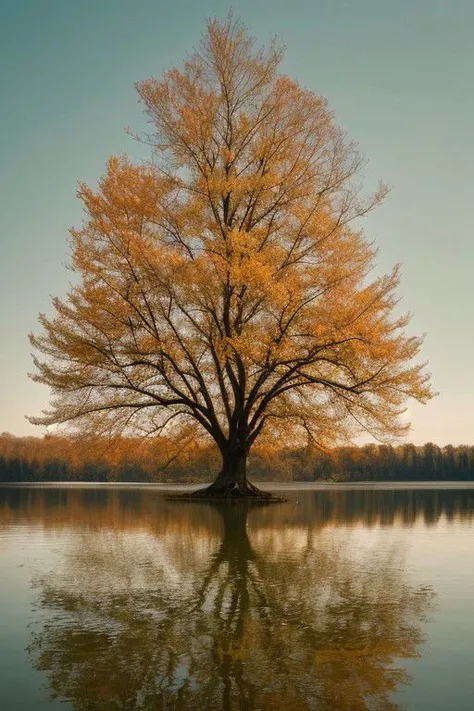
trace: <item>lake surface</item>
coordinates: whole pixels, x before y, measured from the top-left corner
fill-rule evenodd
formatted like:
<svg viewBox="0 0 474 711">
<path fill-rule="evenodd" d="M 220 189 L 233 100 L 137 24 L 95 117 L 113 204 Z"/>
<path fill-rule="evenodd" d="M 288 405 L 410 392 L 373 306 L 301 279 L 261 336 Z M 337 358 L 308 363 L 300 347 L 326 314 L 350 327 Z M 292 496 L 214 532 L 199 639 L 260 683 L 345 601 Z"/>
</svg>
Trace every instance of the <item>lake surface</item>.
<svg viewBox="0 0 474 711">
<path fill-rule="evenodd" d="M 452 488 L 430 484 L 429 488 L 373 486 L 285 487 L 287 503 L 259 506 L 168 501 L 163 494 L 166 487 L 66 486 L 0 487 L 0 709 L 4 711 L 43 711 L 53 709 L 88 711 L 256 710 L 382 711 L 473 711 L 474 686 L 474 489 L 465 484 Z"/>
</svg>

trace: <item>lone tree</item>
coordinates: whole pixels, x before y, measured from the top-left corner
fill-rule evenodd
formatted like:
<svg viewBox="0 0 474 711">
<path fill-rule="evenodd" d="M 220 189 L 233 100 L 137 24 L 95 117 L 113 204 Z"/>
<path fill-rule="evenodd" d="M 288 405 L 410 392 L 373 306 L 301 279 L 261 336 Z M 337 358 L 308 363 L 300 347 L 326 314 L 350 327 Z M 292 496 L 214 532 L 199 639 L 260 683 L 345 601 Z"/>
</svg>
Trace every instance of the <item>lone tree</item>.
<svg viewBox="0 0 474 711">
<path fill-rule="evenodd" d="M 40 315 L 42 334 L 30 336 L 37 353 L 34 379 L 53 388 L 52 408 L 30 421 L 39 424 L 69 423 L 80 429 L 87 425 L 95 431 L 174 433 L 177 439 L 193 423 L 201 426 L 215 442 L 222 456 L 222 469 L 206 494 L 222 496 L 258 495 L 259 491 L 247 481 L 246 462 L 251 447 L 260 435 L 295 443 L 307 438 L 320 445 L 367 430 L 379 438 L 401 435 L 408 426 L 399 420 L 408 396 L 424 403 L 433 395 L 423 365 L 415 361 L 423 339 L 405 335 L 409 316 L 396 314 L 399 267 L 386 276 L 369 278 L 375 253 L 361 232 L 360 219 L 381 202 L 387 192 L 383 184 L 370 199 L 363 194 L 359 178 L 363 163 L 355 147 L 337 126 L 325 100 L 278 71 L 283 52 L 276 42 L 260 49 L 241 23 L 230 17 L 223 23 L 212 20 L 200 45 L 182 67 L 136 85 L 152 129 L 147 139 L 154 159 L 148 164 L 134 165 L 124 157 L 112 157 L 96 191 L 81 183 L 78 193 L 87 214 L 81 230 L 71 230 L 72 266 L 78 278 L 65 299 L 54 298 L 54 316 Z"/>
</svg>

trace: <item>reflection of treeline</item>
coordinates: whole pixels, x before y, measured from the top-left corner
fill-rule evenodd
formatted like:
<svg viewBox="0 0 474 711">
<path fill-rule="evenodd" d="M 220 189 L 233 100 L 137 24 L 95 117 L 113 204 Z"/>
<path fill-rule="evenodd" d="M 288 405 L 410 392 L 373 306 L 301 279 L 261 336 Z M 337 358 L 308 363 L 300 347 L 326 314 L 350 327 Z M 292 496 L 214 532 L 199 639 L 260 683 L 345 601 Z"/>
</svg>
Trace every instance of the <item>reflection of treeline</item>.
<svg viewBox="0 0 474 711">
<path fill-rule="evenodd" d="M 414 583 L 407 576 L 404 547 L 395 539 L 375 548 L 341 527 L 336 535 L 321 530 L 318 507 L 314 508 L 311 523 L 303 524 L 297 501 L 276 506 L 168 501 L 154 489 L 98 487 L 4 487 L 0 488 L 0 527 L 5 514 L 34 529 L 65 525 L 58 564 L 34 576 L 35 614 L 28 652 L 31 663 L 47 682 L 54 699 L 67 702 L 76 711 L 103 709 L 110 711 L 207 711 L 211 709 L 251 711 L 335 711 L 400 711 L 391 694 L 411 681 L 401 660 L 417 658 L 432 607 L 433 591 L 427 586 Z M 293 511 L 293 529 L 286 525 L 289 512 Z M 60 494 L 55 510 L 53 494 Z M 86 488 L 87 502 L 80 499 Z"/>
<path fill-rule="evenodd" d="M 156 535 L 187 532 L 194 537 L 214 535 L 219 531 L 219 522 L 213 509 L 197 503 L 190 507 L 187 502 L 167 501 L 157 490 L 49 487 L 45 488 L 3 487 L 0 491 L 0 527 L 29 523 L 43 526 L 47 529 L 58 529 L 75 527 L 82 529 L 145 530 Z M 449 522 L 472 521 L 474 514 L 474 490 L 436 489 L 361 490 L 327 489 L 300 494 L 296 491 L 286 493 L 288 501 L 277 506 L 255 507 L 250 512 L 248 522 L 249 530 L 253 536 L 279 530 L 281 535 L 320 529 L 329 526 L 399 526 L 410 527 L 416 524 L 435 525 L 441 520 Z"/>
<path fill-rule="evenodd" d="M 118 438 L 112 442 L 101 440 L 94 442 L 49 435 L 42 438 L 13 436 L 3 433 L 0 437 L 0 481 L 22 481 L 33 482 L 73 480 L 77 481 L 186 482 L 208 481 L 214 477 L 219 465 L 218 457 L 211 446 L 193 441 L 191 446 L 184 447 L 181 442 L 163 439 L 146 441 Z M 249 466 L 250 476 L 257 480 L 284 480 L 307 481 L 329 480 L 340 481 L 474 481 L 474 446 L 463 445 L 439 447 L 431 442 L 421 446 L 406 444 L 396 446 L 371 444 L 359 447 L 338 447 L 325 452 L 304 449 L 285 451 L 260 449 L 251 454 Z"/>
</svg>

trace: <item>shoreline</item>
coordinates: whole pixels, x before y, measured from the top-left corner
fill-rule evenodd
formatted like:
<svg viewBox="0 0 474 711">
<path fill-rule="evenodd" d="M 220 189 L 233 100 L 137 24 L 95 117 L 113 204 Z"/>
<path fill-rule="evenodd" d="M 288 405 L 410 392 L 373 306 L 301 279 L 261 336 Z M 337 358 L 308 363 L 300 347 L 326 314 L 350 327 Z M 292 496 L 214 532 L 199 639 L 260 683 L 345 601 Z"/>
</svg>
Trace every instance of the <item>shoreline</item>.
<svg viewBox="0 0 474 711">
<path fill-rule="evenodd" d="M 455 489 L 474 489 L 474 481 L 399 481 L 395 482 L 381 481 L 351 482 L 309 482 L 255 481 L 254 483 L 260 488 L 267 491 L 313 491 L 333 489 L 338 490 L 380 490 Z M 206 485 L 201 482 L 197 483 L 110 482 L 80 482 L 76 481 L 28 482 L 0 482 L 0 488 L 89 488 L 146 489 L 167 492 L 189 492 Z"/>
</svg>

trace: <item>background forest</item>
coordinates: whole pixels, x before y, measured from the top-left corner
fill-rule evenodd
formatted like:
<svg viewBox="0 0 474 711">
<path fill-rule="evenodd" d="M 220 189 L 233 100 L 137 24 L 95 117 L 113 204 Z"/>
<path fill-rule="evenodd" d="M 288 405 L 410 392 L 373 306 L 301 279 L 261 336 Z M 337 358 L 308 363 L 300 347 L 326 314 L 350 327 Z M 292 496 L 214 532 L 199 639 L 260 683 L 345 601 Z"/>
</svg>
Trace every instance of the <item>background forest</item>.
<svg viewBox="0 0 474 711">
<path fill-rule="evenodd" d="M 187 440 L 180 443 L 162 438 L 158 441 L 123 438 L 108 440 L 85 441 L 61 436 L 48 435 L 42 438 L 14 436 L 4 432 L 0 437 L 0 482 L 84 481 L 155 482 L 202 482 L 211 480 L 218 464 L 218 454 L 211 445 Z M 256 448 L 249 460 L 249 473 L 255 481 L 463 481 L 474 480 L 474 446 L 437 446 L 431 442 L 421 446 L 405 444 L 397 446 L 385 445 L 343 446 L 322 451 L 314 449 L 294 449 L 286 450 L 264 447 Z"/>
</svg>

